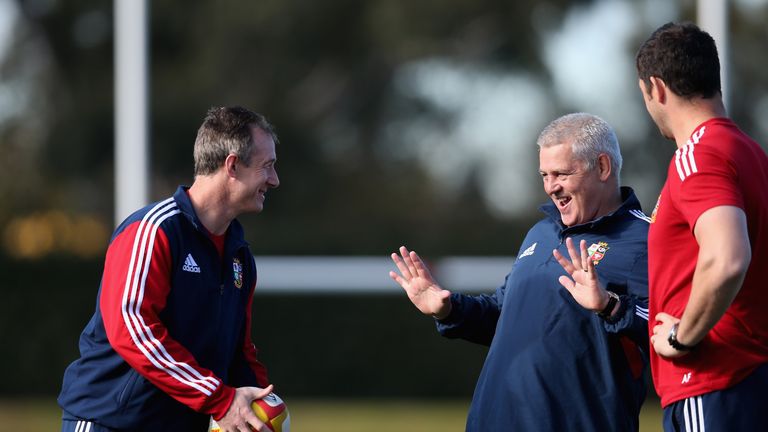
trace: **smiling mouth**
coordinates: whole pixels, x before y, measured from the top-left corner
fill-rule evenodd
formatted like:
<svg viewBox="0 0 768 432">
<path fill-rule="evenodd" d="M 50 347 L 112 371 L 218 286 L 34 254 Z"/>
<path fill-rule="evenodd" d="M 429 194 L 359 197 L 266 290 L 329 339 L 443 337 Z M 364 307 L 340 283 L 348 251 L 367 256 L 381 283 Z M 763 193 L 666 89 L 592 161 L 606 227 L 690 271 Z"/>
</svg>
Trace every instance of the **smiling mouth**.
<svg viewBox="0 0 768 432">
<path fill-rule="evenodd" d="M 555 198 L 555 202 L 557 203 L 558 208 L 563 209 L 571 202 L 571 198 L 569 197 L 563 197 L 561 198 Z"/>
</svg>

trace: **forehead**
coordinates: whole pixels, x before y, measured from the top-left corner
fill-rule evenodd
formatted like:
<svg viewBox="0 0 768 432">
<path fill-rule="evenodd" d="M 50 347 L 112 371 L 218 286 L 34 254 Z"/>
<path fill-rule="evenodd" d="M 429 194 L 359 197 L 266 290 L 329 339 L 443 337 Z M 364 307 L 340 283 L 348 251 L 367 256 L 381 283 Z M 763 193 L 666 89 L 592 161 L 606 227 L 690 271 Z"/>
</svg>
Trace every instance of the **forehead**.
<svg viewBox="0 0 768 432">
<path fill-rule="evenodd" d="M 256 162 L 272 160 L 276 159 L 275 144 L 274 140 L 271 135 L 267 133 L 258 127 L 251 127 L 251 133 L 253 145 L 250 157 L 251 162 Z"/>
<path fill-rule="evenodd" d="M 540 166 L 540 171 L 551 171 L 569 169 L 575 167 L 579 164 L 579 161 L 574 158 L 571 144 L 559 144 L 548 147 L 542 147 L 539 152 Z"/>
</svg>

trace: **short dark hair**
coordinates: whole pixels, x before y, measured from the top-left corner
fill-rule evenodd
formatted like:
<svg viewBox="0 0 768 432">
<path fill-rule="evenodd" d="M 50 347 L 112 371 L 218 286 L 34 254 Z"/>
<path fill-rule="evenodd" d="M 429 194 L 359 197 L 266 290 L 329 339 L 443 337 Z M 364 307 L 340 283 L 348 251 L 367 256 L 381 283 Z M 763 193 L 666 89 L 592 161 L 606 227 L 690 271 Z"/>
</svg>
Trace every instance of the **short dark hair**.
<svg viewBox="0 0 768 432">
<path fill-rule="evenodd" d="M 232 107 L 214 107 L 209 109 L 205 118 L 198 131 L 194 147 L 194 176 L 211 174 L 221 167 L 229 154 L 235 154 L 243 163 L 248 164 L 253 146 L 251 128 L 258 127 L 272 138 L 277 145 L 278 139 L 273 127 L 264 116 L 239 106 Z"/>
<path fill-rule="evenodd" d="M 636 56 L 636 65 L 639 78 L 643 80 L 650 90 L 651 85 L 650 78 L 654 76 L 662 79 L 669 89 L 679 96 L 688 99 L 694 97 L 710 98 L 721 93 L 720 66 L 716 44 L 711 36 L 691 22 L 674 23 L 670 22 L 657 29 L 641 46 Z"/>
</svg>

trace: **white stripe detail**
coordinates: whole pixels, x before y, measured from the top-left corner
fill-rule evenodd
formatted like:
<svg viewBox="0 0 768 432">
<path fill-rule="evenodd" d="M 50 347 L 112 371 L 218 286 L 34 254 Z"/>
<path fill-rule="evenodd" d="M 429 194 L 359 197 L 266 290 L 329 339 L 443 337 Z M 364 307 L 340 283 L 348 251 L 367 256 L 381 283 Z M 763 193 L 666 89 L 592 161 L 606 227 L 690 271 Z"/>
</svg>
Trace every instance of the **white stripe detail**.
<svg viewBox="0 0 768 432">
<path fill-rule="evenodd" d="M 82 420 L 78 420 L 76 423 L 75 432 L 82 432 L 81 429 L 82 424 Z"/>
<path fill-rule="evenodd" d="M 702 126 L 698 131 L 694 132 L 691 136 L 691 140 L 689 140 L 690 143 L 692 139 L 693 144 L 698 144 L 705 131 L 706 127 L 707 126 Z"/>
<path fill-rule="evenodd" d="M 178 213 L 174 203 L 162 209 L 150 219 L 148 225 L 152 227 L 143 233 L 142 244 L 139 256 L 139 261 L 146 250 L 147 254 L 143 266 L 137 268 L 143 268 L 140 281 L 138 270 L 134 277 L 134 284 L 140 283 L 139 288 L 138 300 L 135 305 L 133 318 L 138 332 L 145 331 L 141 335 L 144 342 L 159 358 L 164 364 L 178 373 L 187 380 L 201 384 L 211 390 L 215 390 L 218 386 L 218 381 L 211 377 L 204 377 L 196 370 L 187 364 L 176 361 L 165 349 L 160 341 L 156 339 L 149 328 L 145 323 L 139 312 L 143 300 L 146 278 L 150 267 L 151 257 L 155 236 L 160 224 L 167 218 Z M 165 368 L 161 368 L 181 382 L 185 382 Z M 157 354 L 155 346 L 162 352 Z M 163 211 L 170 211 L 163 216 Z M 208 395 L 204 389 L 199 390 Z M 151 345 L 146 339 L 151 339 Z M 191 387 L 197 387 L 187 382 Z M 136 286 L 134 285 L 133 289 L 135 293 Z M 149 234 L 149 242 L 146 241 Z"/>
<path fill-rule="evenodd" d="M 684 402 L 684 413 L 683 417 L 684 417 L 685 428 L 686 432 L 693 432 L 691 428 L 689 410 L 689 399 L 685 399 Z"/>
<path fill-rule="evenodd" d="M 680 160 L 680 149 L 678 149 L 675 153 L 675 163 L 678 174 L 682 182 L 686 178 L 681 167 Z"/>
<path fill-rule="evenodd" d="M 137 347 L 151 363 L 171 376 L 178 381 L 198 390 L 207 396 L 211 395 L 219 385 L 219 381 L 212 377 L 204 377 L 196 370 L 186 363 L 176 361 L 166 350 L 162 344 L 152 333 L 140 314 L 140 310 L 143 299 L 145 285 L 151 259 L 151 255 L 156 233 L 161 223 L 166 219 L 181 212 L 176 207 L 173 197 L 159 203 L 145 215 L 139 225 L 134 242 L 122 300 L 122 313 L 124 321 L 134 343 Z"/>
<path fill-rule="evenodd" d="M 697 172 L 697 166 L 695 162 L 694 153 L 695 146 L 691 145 L 689 149 L 688 158 L 688 162 L 690 165 L 692 174 Z"/>
<path fill-rule="evenodd" d="M 88 422 L 86 423 L 87 425 L 84 432 L 90 432 L 90 431 L 92 424 L 91 422 Z"/>
<path fill-rule="evenodd" d="M 635 314 L 640 317 L 648 321 L 648 309 L 643 308 L 638 305 L 636 305 L 636 309 Z"/>
<path fill-rule="evenodd" d="M 692 398 L 689 398 L 691 414 L 691 420 L 692 428 L 693 432 L 699 432 L 698 419 L 698 411 L 696 403 L 696 398 L 694 397 L 690 397 Z"/>
<path fill-rule="evenodd" d="M 698 432 L 705 432 L 705 428 L 703 416 L 703 407 L 702 396 L 699 396 L 695 399 L 697 399 L 698 409 L 699 423 L 699 427 L 700 431 Z"/>
<path fill-rule="evenodd" d="M 675 163 L 678 174 L 681 180 L 682 181 L 690 175 L 699 172 L 696 164 L 694 155 L 695 145 L 698 144 L 705 131 L 705 126 L 696 131 L 692 134 L 686 145 L 675 151 Z"/>
<path fill-rule="evenodd" d="M 633 209 L 628 212 L 637 218 L 645 221 L 649 223 L 651 222 L 651 218 L 641 211 L 636 209 Z"/>
<path fill-rule="evenodd" d="M 681 149 L 681 152 L 682 166 L 685 173 L 685 177 L 689 176 L 691 173 L 691 171 L 688 160 L 688 154 L 690 150 L 692 147 L 692 145 L 686 145 Z"/>
</svg>

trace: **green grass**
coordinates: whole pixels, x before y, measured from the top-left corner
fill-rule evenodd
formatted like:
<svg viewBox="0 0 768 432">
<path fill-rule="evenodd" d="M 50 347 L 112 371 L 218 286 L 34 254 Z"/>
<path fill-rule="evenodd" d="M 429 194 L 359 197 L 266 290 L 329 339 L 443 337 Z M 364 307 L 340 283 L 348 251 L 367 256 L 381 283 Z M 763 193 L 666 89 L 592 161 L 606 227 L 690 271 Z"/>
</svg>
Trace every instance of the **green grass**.
<svg viewBox="0 0 768 432">
<path fill-rule="evenodd" d="M 376 432 L 407 431 L 430 432 L 463 432 L 469 401 L 387 400 L 325 400 L 291 399 L 287 401 L 291 415 L 291 431 L 296 432 Z M 19 432 L 44 432 L 60 430 L 60 410 L 53 399 L 1 399 L 0 404 L 0 430 Z M 640 432 L 661 432 L 661 412 L 657 401 L 652 400 L 645 404 L 641 415 Z"/>
</svg>

